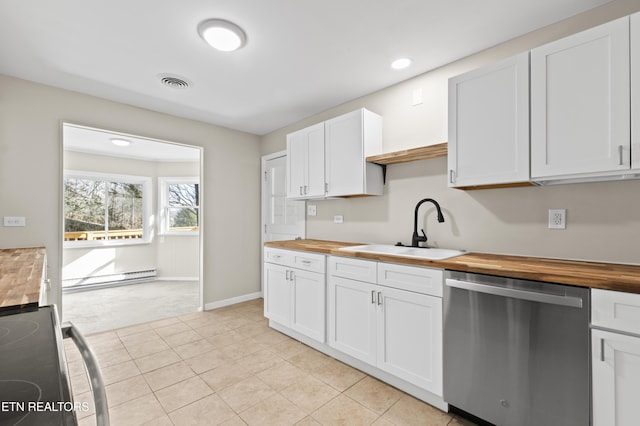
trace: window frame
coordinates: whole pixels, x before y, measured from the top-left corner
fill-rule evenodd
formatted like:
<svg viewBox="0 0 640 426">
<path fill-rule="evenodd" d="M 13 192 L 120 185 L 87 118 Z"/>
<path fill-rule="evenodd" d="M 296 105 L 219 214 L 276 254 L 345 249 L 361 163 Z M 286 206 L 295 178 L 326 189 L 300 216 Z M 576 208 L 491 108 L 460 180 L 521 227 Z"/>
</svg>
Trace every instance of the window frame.
<svg viewBox="0 0 640 426">
<path fill-rule="evenodd" d="M 169 229 L 169 217 L 167 213 L 170 206 L 168 204 L 168 197 L 169 185 L 174 184 L 197 184 L 200 192 L 199 200 L 201 201 L 201 186 L 199 177 L 195 176 L 177 177 L 157 177 L 158 183 L 158 235 L 167 236 L 196 236 L 200 235 L 201 221 L 201 205 L 195 206 L 198 211 L 198 231 L 174 231 Z"/>
<path fill-rule="evenodd" d="M 66 196 L 63 184 L 63 212 L 62 216 L 63 248 L 86 248 L 122 246 L 149 244 L 153 241 L 152 226 L 153 219 L 151 215 L 152 211 L 152 178 L 147 176 L 127 175 L 123 174 L 73 170 L 64 170 L 63 175 L 63 181 L 68 178 L 92 180 L 97 181 L 126 183 L 127 184 L 142 184 L 142 238 L 131 239 L 78 241 L 64 241 L 65 225 L 65 215 L 64 211 L 66 202 Z M 108 204 L 105 204 L 105 210 L 108 209 Z M 109 224 L 105 224 L 105 229 L 108 225 Z"/>
</svg>

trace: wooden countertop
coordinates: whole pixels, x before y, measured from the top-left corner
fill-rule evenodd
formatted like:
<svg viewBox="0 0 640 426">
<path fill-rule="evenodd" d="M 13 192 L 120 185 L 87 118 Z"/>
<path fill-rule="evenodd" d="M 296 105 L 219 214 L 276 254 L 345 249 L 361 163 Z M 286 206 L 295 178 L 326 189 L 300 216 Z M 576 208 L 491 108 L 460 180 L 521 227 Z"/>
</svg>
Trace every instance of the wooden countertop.
<svg viewBox="0 0 640 426">
<path fill-rule="evenodd" d="M 338 242 L 308 239 L 304 240 L 267 242 L 264 246 L 279 248 L 308 251 L 328 254 L 438 268 L 467 272 L 477 273 L 571 285 L 636 293 L 640 293 L 640 266 L 618 264 L 552 259 L 521 256 L 472 253 L 441 261 L 432 261 L 396 256 L 361 253 L 340 250 L 339 248 L 363 244 L 357 243 Z"/>
<path fill-rule="evenodd" d="M 0 249 L 0 315 L 13 311 L 38 307 L 43 276 L 46 249 L 43 247 L 30 248 Z"/>
</svg>

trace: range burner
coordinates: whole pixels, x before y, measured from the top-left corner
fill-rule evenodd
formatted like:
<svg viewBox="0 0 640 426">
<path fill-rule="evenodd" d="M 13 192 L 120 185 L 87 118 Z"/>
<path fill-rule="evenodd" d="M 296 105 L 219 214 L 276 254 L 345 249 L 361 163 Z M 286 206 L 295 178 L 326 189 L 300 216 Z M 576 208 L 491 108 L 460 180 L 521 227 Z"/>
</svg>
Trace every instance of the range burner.
<svg viewBox="0 0 640 426">
<path fill-rule="evenodd" d="M 29 424 L 28 418 L 32 412 L 29 406 L 30 403 L 42 401 L 42 390 L 38 384 L 29 381 L 21 380 L 0 380 L 0 400 L 6 404 L 6 408 L 0 411 L 0 425 L 12 425 Z"/>
<path fill-rule="evenodd" d="M 32 320 L 9 317 L 5 317 L 0 325 L 0 352 L 6 347 L 28 338 L 36 333 L 40 326 L 37 322 Z"/>
</svg>

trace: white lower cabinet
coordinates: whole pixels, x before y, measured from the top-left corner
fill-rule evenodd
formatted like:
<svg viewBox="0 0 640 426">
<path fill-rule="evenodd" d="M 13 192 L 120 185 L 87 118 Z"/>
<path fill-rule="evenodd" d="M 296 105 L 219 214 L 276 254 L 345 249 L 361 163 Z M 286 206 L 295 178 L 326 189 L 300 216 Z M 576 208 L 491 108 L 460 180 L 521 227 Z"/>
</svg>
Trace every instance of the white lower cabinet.
<svg viewBox="0 0 640 426">
<path fill-rule="evenodd" d="M 428 391 L 436 395 L 442 396 L 442 301 L 440 297 L 380 285 L 376 282 L 383 282 L 388 265 L 402 285 L 402 274 L 410 281 L 407 285 L 416 288 L 415 277 L 424 275 L 425 288 L 432 289 L 434 281 L 440 280 L 440 285 L 434 292 L 441 292 L 442 280 L 442 270 L 396 265 L 332 256 L 329 261 L 328 302 L 328 344 L 334 348 Z M 363 272 L 359 276 L 373 278 L 373 283 L 352 278 L 355 270 Z M 428 275 L 436 277 L 431 280 Z"/>
<path fill-rule="evenodd" d="M 593 289 L 592 294 L 592 375 L 593 426 L 625 426 L 638 424 L 637 406 L 640 396 L 640 294 L 632 294 L 621 292 Z"/>
<path fill-rule="evenodd" d="M 323 343 L 325 342 L 325 272 L 315 272 L 319 270 L 324 271 L 324 255 L 267 248 L 265 252 L 264 275 L 263 289 L 265 298 L 264 315 L 271 320 Z"/>
</svg>

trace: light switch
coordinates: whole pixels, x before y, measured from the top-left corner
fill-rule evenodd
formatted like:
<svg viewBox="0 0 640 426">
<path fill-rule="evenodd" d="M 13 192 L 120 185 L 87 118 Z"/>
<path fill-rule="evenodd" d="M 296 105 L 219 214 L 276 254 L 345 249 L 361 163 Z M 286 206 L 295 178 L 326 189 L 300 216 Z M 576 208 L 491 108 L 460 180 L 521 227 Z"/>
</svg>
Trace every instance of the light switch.
<svg viewBox="0 0 640 426">
<path fill-rule="evenodd" d="M 307 205 L 307 215 L 310 216 L 316 216 L 317 214 L 317 209 L 316 205 Z"/>
<path fill-rule="evenodd" d="M 7 227 L 25 227 L 26 225 L 26 218 L 24 217 L 16 217 L 4 216 L 3 221 L 4 226 Z"/>
</svg>

